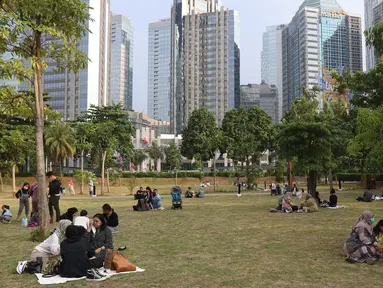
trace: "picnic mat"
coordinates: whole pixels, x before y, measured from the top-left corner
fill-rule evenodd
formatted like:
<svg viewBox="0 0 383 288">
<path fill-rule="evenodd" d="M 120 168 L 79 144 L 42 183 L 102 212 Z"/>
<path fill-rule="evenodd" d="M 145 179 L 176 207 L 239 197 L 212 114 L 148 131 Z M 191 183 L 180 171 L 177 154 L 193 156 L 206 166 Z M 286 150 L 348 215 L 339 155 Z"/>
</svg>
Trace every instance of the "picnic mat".
<svg viewBox="0 0 383 288">
<path fill-rule="evenodd" d="M 58 275 L 50 278 L 43 278 L 43 274 L 39 273 L 37 273 L 35 274 L 38 279 L 38 281 L 41 285 L 45 285 L 62 284 L 67 282 L 79 280 L 86 279 L 86 277 L 78 278 L 65 278 Z M 112 270 L 111 277 L 118 275 L 128 274 L 133 273 L 144 272 L 145 270 L 138 267 L 137 266 L 136 271 L 128 272 L 124 272 L 118 273 Z"/>
</svg>

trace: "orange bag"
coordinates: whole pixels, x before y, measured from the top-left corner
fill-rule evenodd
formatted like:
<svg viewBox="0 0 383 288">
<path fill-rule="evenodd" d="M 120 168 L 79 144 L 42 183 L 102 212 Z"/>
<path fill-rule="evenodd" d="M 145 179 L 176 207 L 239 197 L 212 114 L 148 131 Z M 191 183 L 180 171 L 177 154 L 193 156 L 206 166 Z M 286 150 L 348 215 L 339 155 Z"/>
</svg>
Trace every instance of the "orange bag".
<svg viewBox="0 0 383 288">
<path fill-rule="evenodd" d="M 124 255 L 118 252 L 114 252 L 113 257 L 112 266 L 117 273 L 124 272 L 131 272 L 136 271 L 136 266 L 131 263 L 130 262 Z"/>
</svg>

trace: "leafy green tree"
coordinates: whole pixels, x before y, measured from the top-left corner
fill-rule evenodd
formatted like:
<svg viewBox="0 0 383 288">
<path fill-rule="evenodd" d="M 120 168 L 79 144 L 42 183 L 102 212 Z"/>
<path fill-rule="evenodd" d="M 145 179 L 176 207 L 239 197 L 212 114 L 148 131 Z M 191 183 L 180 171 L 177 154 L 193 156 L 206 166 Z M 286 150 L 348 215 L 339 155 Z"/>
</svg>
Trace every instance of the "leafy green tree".
<svg viewBox="0 0 383 288">
<path fill-rule="evenodd" d="M 379 58 L 383 56 L 383 23 L 381 22 L 376 25 L 372 27 L 364 32 L 366 38 L 366 42 L 367 46 L 374 47 L 375 49 L 375 56 Z"/>
<path fill-rule="evenodd" d="M 177 146 L 173 140 L 165 150 L 165 157 L 167 166 L 171 169 L 170 170 L 176 169 L 176 170 L 180 168 L 182 162 L 181 151 Z"/>
<path fill-rule="evenodd" d="M 147 155 L 144 150 L 140 149 L 135 149 L 132 154 L 130 160 L 131 158 L 131 162 L 135 165 L 136 169 L 136 171 L 139 171 L 141 169 L 140 166 L 144 160 L 145 161 L 147 159 Z"/>
<path fill-rule="evenodd" d="M 61 178 L 63 178 L 63 168 L 62 170 L 64 160 L 68 158 L 73 158 L 75 153 L 75 147 L 74 149 L 75 141 L 73 131 L 69 125 L 64 122 L 58 122 L 48 127 L 45 135 L 45 139 L 46 145 L 51 157 L 59 166 L 60 174 Z"/>
<path fill-rule="evenodd" d="M 159 171 L 158 170 L 157 166 L 158 160 L 162 160 L 164 157 L 164 152 L 162 148 L 156 142 L 152 142 L 152 144 L 148 149 L 147 147 L 146 152 L 149 156 L 154 161 L 155 165 L 154 164 L 155 170 L 155 171 Z"/>
<path fill-rule="evenodd" d="M 248 109 L 242 108 L 238 110 L 234 109 L 227 112 L 225 115 L 222 126 L 223 134 L 226 144 L 228 154 L 230 158 L 234 160 L 237 164 L 240 163 L 243 169 L 250 188 L 250 184 L 259 171 L 259 158 L 263 152 L 269 149 L 273 149 L 274 128 L 271 117 L 256 105 Z"/>
<path fill-rule="evenodd" d="M 123 109 L 122 105 L 119 103 L 114 105 L 100 107 L 96 106 L 92 106 L 84 115 L 79 118 L 79 121 L 88 122 L 92 124 L 94 130 L 91 138 L 91 142 L 93 145 L 92 152 L 101 156 L 101 174 L 102 178 L 101 191 L 102 196 L 105 188 L 105 166 L 108 152 L 112 153 L 115 151 L 124 156 L 130 155 L 133 148 L 132 138 L 133 134 L 133 127 L 130 121 L 128 112 Z"/>
<path fill-rule="evenodd" d="M 74 134 L 75 140 L 75 147 L 76 151 L 78 151 L 80 155 L 81 167 L 81 173 L 84 173 L 84 160 L 86 153 L 90 152 L 93 147 L 93 145 L 91 142 L 92 136 L 94 132 L 94 128 L 91 123 L 87 122 L 75 122 L 73 125 Z M 84 189 L 84 182 L 85 182 L 87 178 L 82 177 L 81 180 L 80 193 L 82 196 Z"/>
<path fill-rule="evenodd" d="M 48 230 L 49 218 L 47 204 L 45 178 L 44 135 L 44 105 L 42 77 L 44 72 L 52 62 L 57 70 L 77 71 L 85 67 L 87 63 L 87 56 L 78 49 L 77 41 L 88 33 L 87 25 L 90 20 L 87 4 L 80 0 L 57 1 L 53 0 L 11 0 L 7 1 L 0 1 L 0 55 L 9 51 L 12 59 L 0 61 L 0 78 L 5 79 L 14 78 L 21 82 L 28 81 L 34 89 L 34 107 L 30 106 L 34 119 L 36 139 L 36 176 L 39 186 L 40 228 L 41 236 L 45 235 Z M 0 95 L 12 95 L 16 98 L 23 97 L 22 93 L 17 93 L 11 88 L 0 87 Z M 23 59 L 31 63 L 30 67 L 23 66 Z"/>
</svg>

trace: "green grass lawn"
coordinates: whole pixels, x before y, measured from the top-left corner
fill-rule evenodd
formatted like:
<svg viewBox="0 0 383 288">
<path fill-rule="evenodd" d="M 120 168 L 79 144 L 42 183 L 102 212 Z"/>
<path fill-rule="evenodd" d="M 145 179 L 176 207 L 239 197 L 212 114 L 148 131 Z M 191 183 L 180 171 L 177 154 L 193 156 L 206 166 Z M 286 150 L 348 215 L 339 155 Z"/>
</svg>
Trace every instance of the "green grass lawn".
<svg viewBox="0 0 383 288">
<path fill-rule="evenodd" d="M 332 210 L 323 208 L 316 214 L 270 214 L 268 208 L 276 206 L 276 198 L 264 195 L 236 197 L 232 196 L 208 197 L 204 199 L 184 199 L 184 210 L 171 210 L 148 212 L 135 212 L 125 210 L 133 205 L 134 201 L 127 199 L 107 200 L 119 214 L 122 231 L 114 236 L 115 246 L 128 245 L 125 253 L 132 262 L 147 271 L 141 273 L 119 276 L 97 284 L 82 280 L 55 287 L 381 287 L 383 261 L 373 266 L 345 263 L 342 248 L 349 234 L 351 227 L 363 210 L 370 209 L 374 211 L 377 220 L 383 218 L 383 202 L 369 203 L 358 203 L 354 201 L 357 192 L 339 192 L 338 196 L 341 204 L 348 205 L 348 209 Z M 32 275 L 18 275 L 15 271 L 17 261 L 27 259 L 35 243 L 29 242 L 29 234 L 32 228 L 21 228 L 19 222 L 1 226 L 0 241 L 0 279 L 5 287 L 39 287 L 36 277 Z M 62 211 L 72 206 L 88 210 L 91 215 L 95 214 L 106 201 L 100 198 L 85 200 L 71 198 L 60 202 Z M 15 215 L 17 202 L 13 200 L 6 202 L 11 205 Z M 164 208 L 170 208 L 170 198 L 164 198 Z M 321 198 L 328 198 L 324 193 Z"/>
</svg>

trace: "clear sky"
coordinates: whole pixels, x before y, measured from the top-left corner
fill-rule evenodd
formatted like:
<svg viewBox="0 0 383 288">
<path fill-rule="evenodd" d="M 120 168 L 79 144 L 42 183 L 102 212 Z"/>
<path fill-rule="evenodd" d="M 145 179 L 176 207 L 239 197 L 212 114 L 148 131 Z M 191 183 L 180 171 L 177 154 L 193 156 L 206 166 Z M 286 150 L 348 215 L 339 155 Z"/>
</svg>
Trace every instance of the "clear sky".
<svg viewBox="0 0 383 288">
<path fill-rule="evenodd" d="M 238 10 L 240 15 L 241 35 L 240 45 L 241 51 L 241 84 L 256 83 L 260 83 L 261 79 L 261 70 L 260 66 L 261 60 L 262 40 L 262 36 L 266 26 L 289 23 L 295 13 L 304 0 L 221 0 L 226 8 Z M 122 0 L 111 0 L 111 9 L 114 14 L 122 14 L 127 17 L 132 21 L 134 28 L 134 91 L 133 109 L 140 112 L 147 112 L 147 84 L 148 24 L 164 18 L 170 18 L 170 11 L 173 0 L 148 0 L 144 1 Z M 364 16 L 364 0 L 337 0 L 343 9 L 349 13 L 358 13 Z"/>
</svg>

